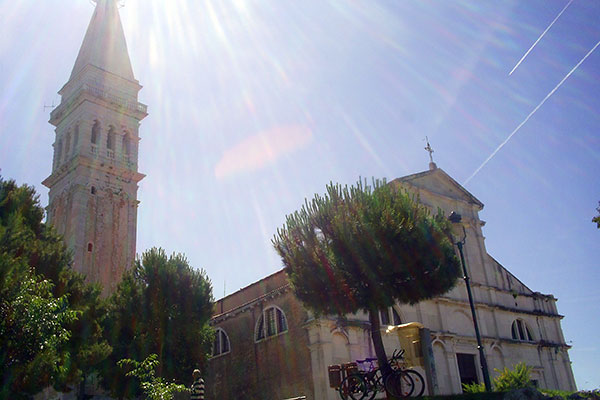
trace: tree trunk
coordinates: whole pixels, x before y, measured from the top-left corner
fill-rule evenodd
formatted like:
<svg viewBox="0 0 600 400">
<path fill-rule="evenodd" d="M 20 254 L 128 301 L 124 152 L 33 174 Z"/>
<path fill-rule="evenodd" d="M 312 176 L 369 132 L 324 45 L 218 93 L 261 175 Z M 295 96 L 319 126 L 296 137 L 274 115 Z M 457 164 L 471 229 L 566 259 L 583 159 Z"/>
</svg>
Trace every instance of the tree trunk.
<svg viewBox="0 0 600 400">
<path fill-rule="evenodd" d="M 385 377 L 389 375 L 392 371 L 387 359 L 381 335 L 381 327 L 379 317 L 379 313 L 377 309 L 370 308 L 369 311 L 369 319 L 371 327 L 371 336 L 378 361 L 378 364 L 385 383 Z M 386 389 L 386 395 L 389 400 L 390 396 Z"/>
</svg>

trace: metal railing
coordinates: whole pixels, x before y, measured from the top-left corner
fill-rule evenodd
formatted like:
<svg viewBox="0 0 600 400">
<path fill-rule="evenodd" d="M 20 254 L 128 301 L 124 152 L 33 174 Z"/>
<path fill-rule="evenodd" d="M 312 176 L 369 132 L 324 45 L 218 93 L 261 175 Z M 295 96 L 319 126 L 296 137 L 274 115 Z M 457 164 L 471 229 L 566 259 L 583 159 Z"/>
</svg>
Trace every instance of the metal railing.
<svg viewBox="0 0 600 400">
<path fill-rule="evenodd" d="M 131 101 L 116 95 L 102 88 L 88 84 L 85 84 L 70 97 L 68 102 L 62 103 L 51 112 L 51 119 L 59 119 L 63 114 L 65 109 L 78 98 L 81 94 L 86 93 L 109 102 L 120 106 L 134 112 L 140 112 L 146 114 L 147 112 L 147 105 L 136 101 Z"/>
<path fill-rule="evenodd" d="M 147 106 L 141 103 L 137 102 L 132 102 L 130 101 L 115 95 L 101 88 L 87 84 L 84 84 L 81 90 L 85 91 L 91 94 L 96 97 L 104 99 L 112 103 L 117 104 L 123 107 L 133 111 L 137 111 L 145 113 L 147 112 Z"/>
</svg>

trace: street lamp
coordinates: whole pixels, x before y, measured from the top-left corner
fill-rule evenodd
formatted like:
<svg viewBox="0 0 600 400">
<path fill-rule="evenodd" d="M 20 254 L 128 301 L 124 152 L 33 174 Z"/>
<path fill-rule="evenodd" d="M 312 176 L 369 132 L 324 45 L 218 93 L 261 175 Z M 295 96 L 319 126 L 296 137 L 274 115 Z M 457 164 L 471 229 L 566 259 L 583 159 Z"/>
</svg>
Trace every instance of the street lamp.
<svg viewBox="0 0 600 400">
<path fill-rule="evenodd" d="M 480 361 L 486 392 L 490 392 L 492 391 L 490 378 L 487 363 L 485 356 L 483 347 L 481 342 L 481 338 L 476 315 L 472 293 L 470 285 L 470 279 L 467 270 L 463 253 L 463 246 L 466 240 L 466 231 L 463 225 L 462 227 L 463 231 L 463 235 L 462 239 L 456 242 L 457 247 L 458 247 L 464 276 L 463 277 L 466 285 L 472 316 L 478 347 L 480 357 Z M 453 211 L 448 217 L 449 222 L 456 224 L 460 223 L 462 219 L 461 215 Z"/>
</svg>

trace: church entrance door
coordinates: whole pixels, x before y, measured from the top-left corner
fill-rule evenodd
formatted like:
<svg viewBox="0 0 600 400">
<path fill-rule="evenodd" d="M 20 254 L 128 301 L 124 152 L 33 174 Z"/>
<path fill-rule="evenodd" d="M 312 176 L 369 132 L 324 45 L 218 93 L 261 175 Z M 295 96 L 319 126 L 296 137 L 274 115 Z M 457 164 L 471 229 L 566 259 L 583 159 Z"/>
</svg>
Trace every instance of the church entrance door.
<svg viewBox="0 0 600 400">
<path fill-rule="evenodd" d="M 462 384 L 467 384 L 478 383 L 478 381 L 474 354 L 456 353 L 459 370 L 459 372 L 462 388 Z"/>
</svg>

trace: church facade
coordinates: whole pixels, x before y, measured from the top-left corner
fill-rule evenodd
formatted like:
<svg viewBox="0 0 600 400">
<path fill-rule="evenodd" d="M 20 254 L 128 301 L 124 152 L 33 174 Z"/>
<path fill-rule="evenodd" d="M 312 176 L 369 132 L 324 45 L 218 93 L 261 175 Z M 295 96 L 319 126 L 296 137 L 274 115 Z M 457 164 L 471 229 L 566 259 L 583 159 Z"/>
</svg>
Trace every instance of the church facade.
<svg viewBox="0 0 600 400">
<path fill-rule="evenodd" d="M 134 263 L 135 253 L 138 200 L 137 196 L 138 182 L 145 176 L 138 172 L 139 123 L 147 114 L 147 107 L 138 102 L 139 82 L 134 78 L 116 1 L 112 0 L 96 0 L 96 7 L 68 82 L 60 89 L 61 103 L 51 112 L 50 123 L 56 127 L 52 173 L 42 183 L 49 188 L 48 220 L 64 238 L 73 255 L 73 269 L 86 275 L 89 281 L 102 283 L 105 295 L 113 290 L 125 270 Z"/>
<path fill-rule="evenodd" d="M 375 356 L 370 336 L 370 326 L 367 314 L 316 317 L 306 310 L 294 295 L 284 271 L 284 269 L 218 301 L 212 323 L 217 332 L 207 383 L 211 398 L 226 399 L 282 399 L 305 395 L 307 399 L 332 400 L 339 398 L 337 392 L 329 387 L 327 366 Z M 566 343 L 560 325 L 562 317 L 557 311 L 556 298 L 530 289 L 487 253 L 482 228 L 485 224 L 478 216 L 484 205 L 447 174 L 432 163 L 429 170 L 393 180 L 390 184 L 416 194 L 421 202 L 434 211 L 440 208 L 448 215 L 453 211 L 462 215 L 461 225 L 456 228 L 456 237 L 462 236 L 463 226 L 467 235 L 464 252 L 471 283 L 484 349 L 492 378 L 501 369 L 523 362 L 533 368 L 532 379 L 537 386 L 551 389 L 576 390 Z M 381 310 L 384 344 L 388 355 L 401 346 L 398 334 L 385 334 L 386 326 L 417 321 L 426 328 L 428 344 L 434 367 L 415 366 L 427 378 L 425 394 L 460 394 L 463 382 L 483 382 L 477 345 L 464 281 L 460 279 L 455 288 L 445 295 L 410 306 L 398 304 L 387 310 Z"/>
</svg>

